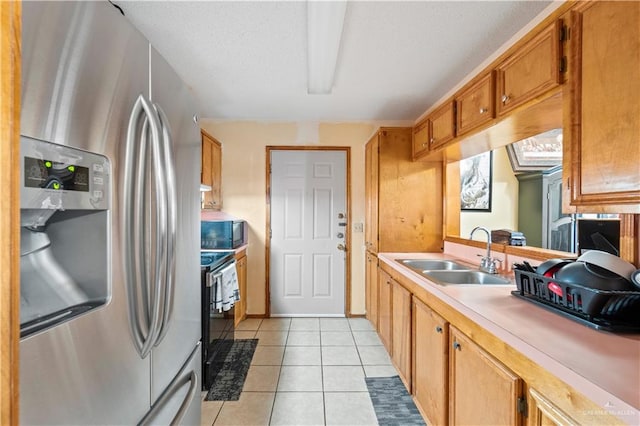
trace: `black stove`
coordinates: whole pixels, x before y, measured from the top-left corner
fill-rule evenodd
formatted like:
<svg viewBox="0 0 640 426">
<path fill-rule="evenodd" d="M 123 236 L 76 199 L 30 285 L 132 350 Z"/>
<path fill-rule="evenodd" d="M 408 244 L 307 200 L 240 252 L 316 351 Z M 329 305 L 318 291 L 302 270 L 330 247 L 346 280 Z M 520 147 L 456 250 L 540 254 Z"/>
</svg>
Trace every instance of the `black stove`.
<svg viewBox="0 0 640 426">
<path fill-rule="evenodd" d="M 202 390 L 208 390 L 217 375 L 216 366 L 220 364 L 219 360 L 224 360 L 231 345 L 234 340 L 234 309 L 224 312 L 214 312 L 212 308 L 212 289 L 207 284 L 207 275 L 216 273 L 235 261 L 235 251 L 231 250 L 210 251 L 201 249 L 201 282 L 202 346 Z"/>
<path fill-rule="evenodd" d="M 202 250 L 201 253 L 201 267 L 206 268 L 213 270 L 222 265 L 233 258 L 235 253 L 233 250 L 225 251 L 206 251 Z"/>
</svg>

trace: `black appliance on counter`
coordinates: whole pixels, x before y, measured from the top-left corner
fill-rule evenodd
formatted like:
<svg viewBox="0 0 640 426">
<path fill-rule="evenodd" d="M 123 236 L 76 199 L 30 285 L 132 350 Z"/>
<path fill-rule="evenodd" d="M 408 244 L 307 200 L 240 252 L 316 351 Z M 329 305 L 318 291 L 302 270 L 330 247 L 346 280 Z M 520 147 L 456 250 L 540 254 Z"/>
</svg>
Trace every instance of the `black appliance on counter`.
<svg viewBox="0 0 640 426">
<path fill-rule="evenodd" d="M 215 274 L 235 262 L 235 252 L 231 250 L 223 251 L 201 251 L 201 294 L 202 336 L 202 390 L 209 389 L 217 373 L 215 365 L 217 361 L 224 360 L 234 340 L 234 308 L 222 313 L 214 312 L 212 305 L 212 287 L 207 285 L 207 274 Z"/>
</svg>

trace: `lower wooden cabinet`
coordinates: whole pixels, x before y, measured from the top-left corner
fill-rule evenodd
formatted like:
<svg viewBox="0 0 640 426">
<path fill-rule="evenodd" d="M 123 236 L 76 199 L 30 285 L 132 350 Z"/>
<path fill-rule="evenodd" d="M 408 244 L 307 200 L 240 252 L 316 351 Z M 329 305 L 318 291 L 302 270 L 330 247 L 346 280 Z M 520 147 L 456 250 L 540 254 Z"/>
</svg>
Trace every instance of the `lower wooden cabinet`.
<svg viewBox="0 0 640 426">
<path fill-rule="evenodd" d="M 579 423 L 557 407 L 543 395 L 535 389 L 531 388 L 529 390 L 529 417 L 528 426 L 561 426 L 578 425 Z"/>
<path fill-rule="evenodd" d="M 392 311 L 392 284 L 393 280 L 389 274 L 380 270 L 378 276 L 379 276 L 378 287 L 379 292 L 378 303 L 378 333 L 388 353 L 392 354 L 392 323 L 391 319 Z"/>
<path fill-rule="evenodd" d="M 402 380 L 409 391 L 411 390 L 411 325 L 411 304 L 412 294 L 396 281 L 392 281 L 392 319 L 392 360 L 397 369 Z"/>
<path fill-rule="evenodd" d="M 519 403 L 523 397 L 523 380 L 517 376 L 453 326 L 450 326 L 449 386 L 449 424 L 497 425 L 523 425 L 524 415 L 518 411 Z"/>
<path fill-rule="evenodd" d="M 413 318 L 412 322 L 413 346 L 413 391 L 414 399 L 427 424 L 436 425 L 447 425 L 448 399 L 448 323 L 425 304 L 414 297 L 413 302 Z"/>
<path fill-rule="evenodd" d="M 247 294 L 247 260 L 246 251 L 242 251 L 236 255 L 236 266 L 240 296 L 240 300 L 234 305 L 234 325 L 237 326 L 240 322 L 246 318 Z"/>
<path fill-rule="evenodd" d="M 367 251 L 366 258 L 365 283 L 365 300 L 366 318 L 372 323 L 373 327 L 377 329 L 378 319 L 378 257 L 374 254 Z"/>
</svg>

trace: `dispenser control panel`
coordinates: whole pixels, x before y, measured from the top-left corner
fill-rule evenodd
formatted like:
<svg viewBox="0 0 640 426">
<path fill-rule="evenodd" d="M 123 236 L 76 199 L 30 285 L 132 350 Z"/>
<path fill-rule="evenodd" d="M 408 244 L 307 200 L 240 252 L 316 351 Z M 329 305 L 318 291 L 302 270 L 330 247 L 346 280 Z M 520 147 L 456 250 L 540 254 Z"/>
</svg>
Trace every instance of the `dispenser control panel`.
<svg viewBox="0 0 640 426">
<path fill-rule="evenodd" d="M 25 177 L 24 186 L 34 188 L 44 188 L 58 190 L 80 191 L 89 192 L 89 168 L 73 164 L 68 164 L 45 159 L 40 159 L 29 157 L 24 157 L 24 163 Z"/>
<path fill-rule="evenodd" d="M 70 147 L 21 136 L 21 176 L 23 185 L 21 191 L 21 209 L 34 209 L 75 210 L 80 209 L 103 210 L 108 209 L 108 200 L 110 177 L 110 164 L 108 159 L 102 155 Z"/>
</svg>

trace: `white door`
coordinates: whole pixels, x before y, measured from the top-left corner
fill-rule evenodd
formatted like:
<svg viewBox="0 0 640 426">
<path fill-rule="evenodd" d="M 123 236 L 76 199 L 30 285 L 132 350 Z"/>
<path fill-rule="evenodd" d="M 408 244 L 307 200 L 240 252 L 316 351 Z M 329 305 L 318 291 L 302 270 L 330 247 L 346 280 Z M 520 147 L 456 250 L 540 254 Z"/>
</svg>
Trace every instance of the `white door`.
<svg viewBox="0 0 640 426">
<path fill-rule="evenodd" d="M 270 264 L 271 316 L 345 316 L 345 253 L 344 248 L 347 229 L 346 208 L 346 151 L 295 151 L 273 150 L 271 154 L 271 227 Z"/>
</svg>

